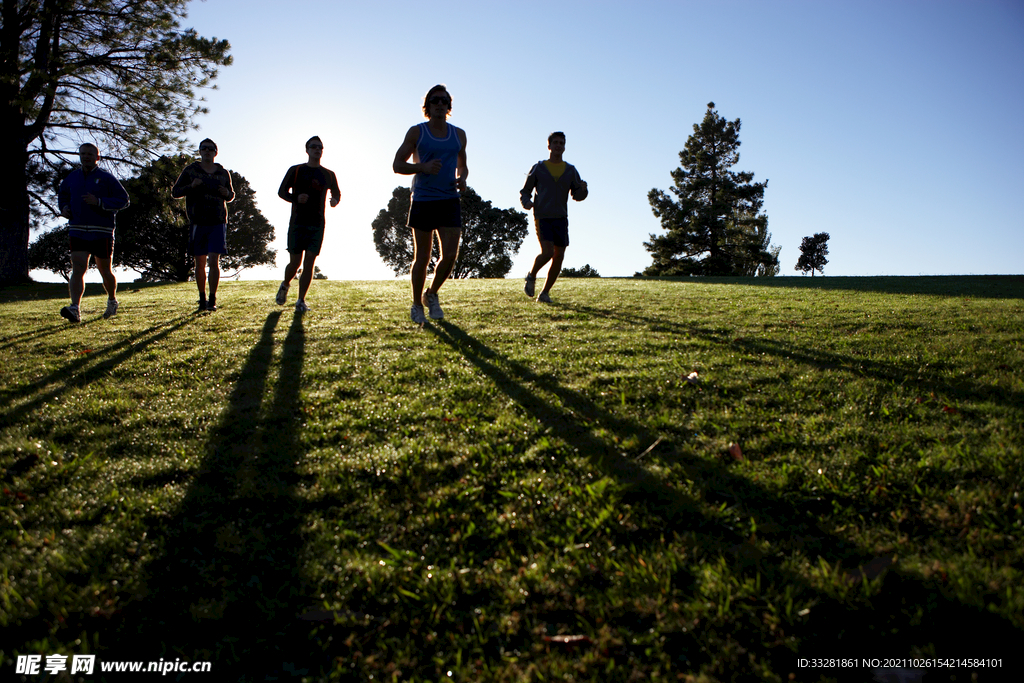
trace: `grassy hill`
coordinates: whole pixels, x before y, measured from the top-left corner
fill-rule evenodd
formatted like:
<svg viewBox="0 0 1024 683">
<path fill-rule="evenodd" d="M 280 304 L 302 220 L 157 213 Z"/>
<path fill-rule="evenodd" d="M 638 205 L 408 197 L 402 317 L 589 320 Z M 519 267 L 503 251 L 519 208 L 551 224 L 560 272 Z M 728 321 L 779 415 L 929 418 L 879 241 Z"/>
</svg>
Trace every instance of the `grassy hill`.
<svg viewBox="0 0 1024 683">
<path fill-rule="evenodd" d="M 407 283 L 316 281 L 305 316 L 273 303 L 277 282 L 226 282 L 218 295 L 219 312 L 194 315 L 195 285 L 122 286 L 120 315 L 103 321 L 100 289 L 89 286 L 80 326 L 58 318 L 66 287 L 41 285 L 0 289 L 0 673 L 11 674 L 20 655 L 97 653 L 96 675 L 110 661 L 210 662 L 214 680 L 544 681 L 869 679 L 889 658 L 971 658 L 943 670 L 931 659 L 929 680 L 1000 679 L 1022 663 L 1005 642 L 1024 642 L 1024 510 L 1024 277 L 562 280 L 549 307 L 526 299 L 517 281 L 451 281 L 441 293 L 447 320 L 420 328 L 410 324 Z M 831 667 L 822 657 L 855 660 L 855 666 Z"/>
</svg>

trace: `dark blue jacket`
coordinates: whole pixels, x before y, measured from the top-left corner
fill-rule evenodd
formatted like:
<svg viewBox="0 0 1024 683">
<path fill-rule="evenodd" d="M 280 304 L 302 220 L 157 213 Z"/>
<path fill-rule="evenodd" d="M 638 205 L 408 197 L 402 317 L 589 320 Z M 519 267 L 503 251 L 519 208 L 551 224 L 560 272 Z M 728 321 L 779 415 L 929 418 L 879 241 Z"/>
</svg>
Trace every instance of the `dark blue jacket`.
<svg viewBox="0 0 1024 683">
<path fill-rule="evenodd" d="M 59 207 L 62 213 L 66 208 L 70 208 L 69 226 L 72 236 L 87 238 L 108 236 L 112 235 L 115 227 L 115 215 L 118 210 L 126 208 L 129 204 L 128 194 L 118 180 L 111 174 L 99 168 L 95 168 L 87 176 L 80 168 L 74 170 L 61 184 L 59 190 Z M 99 199 L 99 206 L 88 205 L 84 200 L 83 195 L 92 193 Z"/>
</svg>

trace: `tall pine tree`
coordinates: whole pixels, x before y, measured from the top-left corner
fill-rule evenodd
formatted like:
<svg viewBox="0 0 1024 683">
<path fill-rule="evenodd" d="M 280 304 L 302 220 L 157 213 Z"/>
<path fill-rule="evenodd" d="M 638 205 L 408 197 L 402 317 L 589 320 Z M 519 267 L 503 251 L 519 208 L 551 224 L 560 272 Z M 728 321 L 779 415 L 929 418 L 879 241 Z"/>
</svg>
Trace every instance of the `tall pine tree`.
<svg viewBox="0 0 1024 683">
<path fill-rule="evenodd" d="M 76 162 L 79 143 L 88 141 L 98 145 L 101 154 L 106 160 L 136 163 L 153 158 L 162 150 L 185 149 L 185 134 L 192 128 L 195 117 L 205 111 L 197 92 L 209 86 L 219 67 L 231 64 L 228 41 L 202 38 L 192 29 L 183 29 L 178 22 L 187 16 L 188 0 L 1 0 L 0 5 L 0 147 L 0 283 L 28 281 L 28 244 L 33 208 L 45 212 L 47 201 L 38 191 L 38 174 L 66 162 Z"/>
<path fill-rule="evenodd" d="M 643 271 L 645 275 L 771 275 L 777 274 L 779 247 L 769 247 L 768 218 L 761 211 L 767 181 L 754 184 L 752 172 L 737 172 L 730 170 L 738 161 L 740 119 L 730 122 L 719 115 L 711 101 L 702 123 L 693 126 L 694 132 L 688 139 L 684 150 L 679 153 L 681 166 L 671 173 L 674 183 L 668 194 L 653 188 L 648 196 L 654 214 L 660 219 L 666 235 L 652 235 L 644 245 L 653 257 L 653 264 Z"/>
</svg>

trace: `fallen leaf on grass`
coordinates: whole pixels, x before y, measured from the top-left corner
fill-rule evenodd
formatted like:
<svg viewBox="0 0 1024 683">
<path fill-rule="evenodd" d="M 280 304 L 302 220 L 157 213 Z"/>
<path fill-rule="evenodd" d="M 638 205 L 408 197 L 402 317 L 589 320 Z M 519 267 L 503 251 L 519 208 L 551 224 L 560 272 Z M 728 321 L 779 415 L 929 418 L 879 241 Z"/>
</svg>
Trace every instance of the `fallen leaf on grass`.
<svg viewBox="0 0 1024 683">
<path fill-rule="evenodd" d="M 743 456 L 741 448 L 738 444 L 731 442 L 727 450 L 730 456 L 735 460 L 739 461 L 743 460 Z"/>
<path fill-rule="evenodd" d="M 942 411 L 943 412 L 949 414 L 957 414 L 958 410 L 947 405 L 948 406 L 943 406 Z"/>
<path fill-rule="evenodd" d="M 870 580 L 874 580 L 887 570 L 891 566 L 897 562 L 897 555 L 886 555 L 877 557 L 865 564 L 847 573 L 847 581 L 854 584 L 858 583 L 865 579 Z"/>
</svg>

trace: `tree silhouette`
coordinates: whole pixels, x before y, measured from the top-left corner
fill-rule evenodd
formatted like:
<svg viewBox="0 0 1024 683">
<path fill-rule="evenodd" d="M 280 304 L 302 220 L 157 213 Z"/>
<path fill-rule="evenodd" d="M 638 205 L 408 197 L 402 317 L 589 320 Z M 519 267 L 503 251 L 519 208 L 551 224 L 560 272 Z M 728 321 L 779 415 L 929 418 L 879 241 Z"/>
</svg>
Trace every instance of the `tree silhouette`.
<svg viewBox="0 0 1024 683">
<path fill-rule="evenodd" d="M 795 270 L 799 270 L 805 273 L 810 271 L 813 278 L 815 269 L 823 273 L 823 268 L 828 262 L 828 248 L 827 243 L 830 236 L 826 231 L 809 237 L 804 237 L 800 246 L 801 255 L 796 263 Z"/>
<path fill-rule="evenodd" d="M 767 183 L 752 183 L 754 173 L 730 171 L 738 161 L 740 119 L 729 122 L 719 115 L 711 101 L 702 122 L 693 126 L 694 133 L 688 138 L 685 149 L 679 153 L 681 166 L 671 173 L 674 183 L 670 191 L 675 198 L 658 189 L 652 189 L 648 196 L 653 212 L 660 219 L 666 235 L 652 235 L 644 245 L 653 257 L 653 263 L 643 273 L 647 275 L 772 275 L 778 272 L 778 249 L 769 246 L 771 236 L 767 229 L 768 217 L 760 212 Z"/>
<path fill-rule="evenodd" d="M 66 223 L 42 234 L 33 242 L 29 246 L 29 268 L 35 270 L 46 270 L 60 275 L 68 282 L 71 270 L 69 247 L 69 230 Z M 90 259 L 89 263 L 90 267 L 95 268 L 94 260 Z"/>
<path fill-rule="evenodd" d="M 204 112 L 195 94 L 216 76 L 217 67 L 231 64 L 228 42 L 201 38 L 193 29 L 181 29 L 178 22 L 187 15 L 187 0 L 90 0 L 86 2 L 4 0 L 0 39 L 0 179 L 0 282 L 27 281 L 29 230 L 40 194 L 32 194 L 33 175 L 39 166 L 72 160 L 81 141 L 98 143 L 102 156 L 126 160 L 140 155 L 151 158 L 158 149 L 184 149 L 186 135 L 196 115 Z"/>
<path fill-rule="evenodd" d="M 491 202 L 484 200 L 470 187 L 461 193 L 460 199 L 463 227 L 459 252 L 451 277 L 456 278 L 503 278 L 511 269 L 513 256 L 517 253 L 528 230 L 528 220 L 525 214 L 512 208 L 502 209 L 494 208 Z M 410 203 L 410 188 L 396 187 L 386 209 L 381 210 L 372 223 L 375 247 L 382 260 L 398 275 L 409 274 L 413 256 L 412 230 L 406 225 Z M 439 257 L 438 247 L 435 240 L 428 269 L 432 272 Z"/>
<path fill-rule="evenodd" d="M 567 278 L 599 278 L 601 277 L 597 271 L 588 264 L 587 264 L 580 268 L 562 268 L 559 274 L 559 277 Z"/>
</svg>

